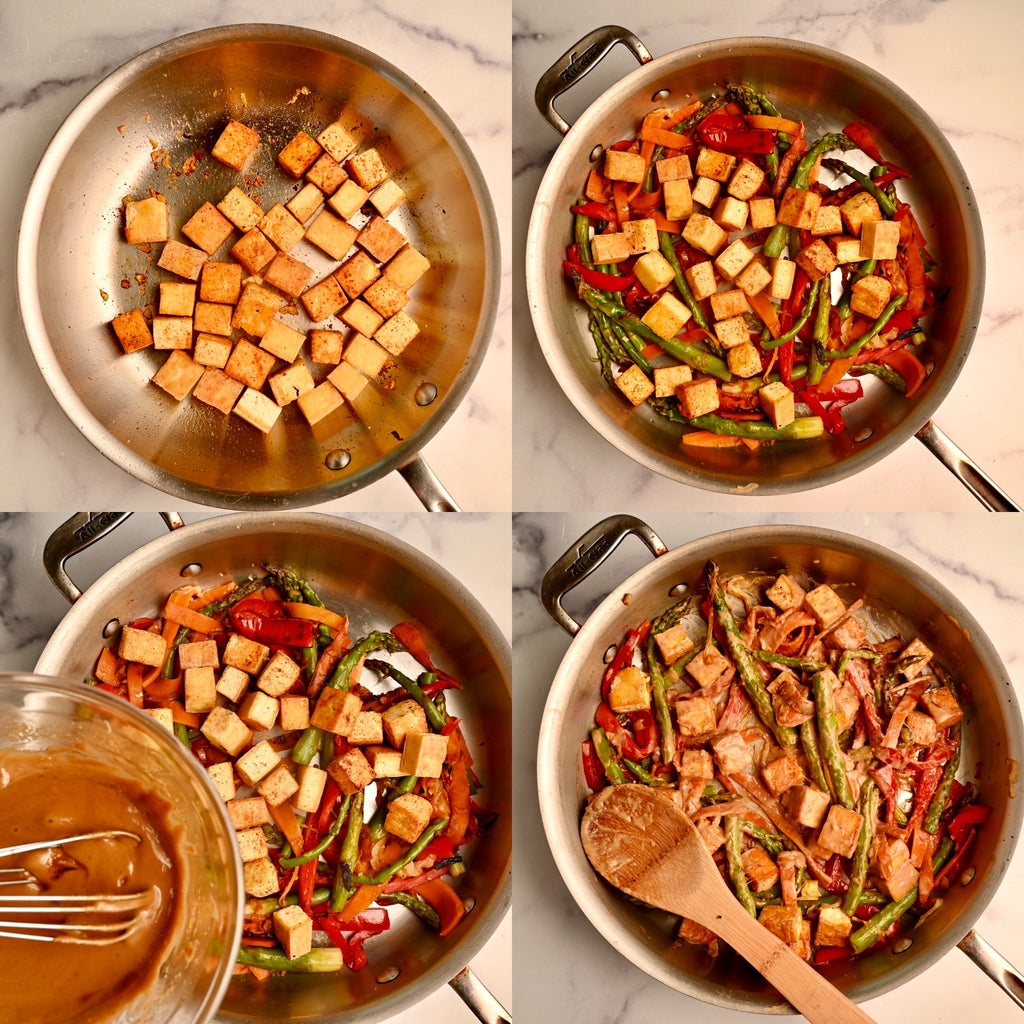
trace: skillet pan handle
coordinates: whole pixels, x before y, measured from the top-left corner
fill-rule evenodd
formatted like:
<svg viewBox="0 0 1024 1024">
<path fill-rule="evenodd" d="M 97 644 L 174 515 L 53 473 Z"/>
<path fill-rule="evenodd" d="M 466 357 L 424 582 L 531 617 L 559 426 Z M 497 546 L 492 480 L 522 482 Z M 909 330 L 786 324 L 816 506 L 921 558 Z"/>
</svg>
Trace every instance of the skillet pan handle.
<svg viewBox="0 0 1024 1024">
<path fill-rule="evenodd" d="M 59 526 L 48 539 L 44 547 L 43 556 L 44 568 L 53 583 L 72 605 L 82 595 L 82 591 L 72 580 L 65 567 L 66 561 L 88 547 L 124 522 L 133 513 L 129 512 L 81 512 L 75 514 Z M 170 531 L 185 525 L 177 513 L 160 513 Z"/>
<path fill-rule="evenodd" d="M 460 508 L 447 490 L 422 457 L 417 455 L 408 463 L 398 469 L 398 471 L 428 511 L 437 512 L 460 512 Z"/>
<path fill-rule="evenodd" d="M 625 537 L 631 534 L 641 539 L 656 558 L 669 550 L 657 534 L 641 520 L 629 515 L 615 515 L 600 522 L 589 530 L 551 566 L 542 580 L 540 596 L 543 606 L 556 623 L 573 637 L 582 628 L 582 624 L 573 619 L 565 610 L 561 602 L 566 593 L 582 582 L 607 559 Z"/>
<path fill-rule="evenodd" d="M 617 26 L 606 26 L 594 30 L 578 42 L 552 64 L 550 68 L 542 74 L 535 89 L 535 103 L 543 117 L 562 135 L 567 134 L 571 126 L 554 108 L 554 99 L 570 88 L 581 78 L 596 67 L 615 45 L 621 43 L 629 49 L 641 65 L 648 63 L 654 58 L 636 35 L 624 28 Z"/>
<path fill-rule="evenodd" d="M 1014 502 L 944 433 L 932 421 L 928 422 L 916 432 L 916 436 L 942 464 L 960 480 L 989 511 L 1022 511 L 1021 507 Z"/>
<path fill-rule="evenodd" d="M 963 951 L 1022 1009 L 1024 1009 L 1024 977 L 989 944 L 972 929 L 957 945 Z"/>
<path fill-rule="evenodd" d="M 512 1024 L 511 1016 L 475 976 L 468 966 L 449 982 L 450 987 L 458 994 L 483 1024 Z"/>
</svg>

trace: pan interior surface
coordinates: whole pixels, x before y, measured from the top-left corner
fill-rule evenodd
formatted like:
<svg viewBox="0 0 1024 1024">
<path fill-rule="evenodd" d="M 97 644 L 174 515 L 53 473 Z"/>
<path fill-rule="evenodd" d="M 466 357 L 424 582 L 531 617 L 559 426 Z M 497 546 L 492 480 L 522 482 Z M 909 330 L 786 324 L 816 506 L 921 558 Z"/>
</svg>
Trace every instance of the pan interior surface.
<svg viewBox="0 0 1024 1024">
<path fill-rule="evenodd" d="M 635 461 L 671 479 L 714 491 L 763 494 L 788 493 L 825 485 L 869 466 L 907 439 L 929 419 L 953 383 L 967 355 L 980 319 L 984 285 L 984 253 L 980 219 L 969 184 L 953 151 L 926 113 L 907 95 L 868 67 L 820 47 L 783 39 L 745 38 L 714 41 L 668 54 L 632 72 L 598 98 L 575 123 L 555 153 L 539 188 L 528 234 L 526 278 L 536 334 L 552 372 L 575 407 L 600 434 Z M 675 108 L 696 97 L 706 99 L 726 84 L 745 82 L 763 90 L 785 116 L 803 120 L 809 141 L 859 120 L 870 127 L 885 158 L 911 171 L 913 178 L 897 182 L 899 196 L 913 208 L 937 263 L 938 283 L 949 291 L 925 321 L 927 340 L 920 353 L 931 374 L 910 401 L 874 377 L 862 377 L 866 396 L 844 410 L 848 431 L 811 442 L 779 441 L 753 452 L 743 447 L 708 449 L 679 446 L 680 429 L 645 406 L 634 409 L 602 378 L 587 325 L 586 309 L 573 293 L 560 267 L 572 236 L 571 205 L 579 201 L 588 172 L 609 144 L 635 136 L 643 116 L 659 105 Z M 860 154 L 846 154 L 848 161 L 867 169 Z"/>
<path fill-rule="evenodd" d="M 796 570 L 840 588 L 846 596 L 869 594 L 871 607 L 924 639 L 969 695 L 961 775 L 972 778 L 992 815 L 978 833 L 968 864 L 976 869 L 967 885 L 956 878 L 943 895 L 943 906 L 908 933 L 912 944 L 899 954 L 888 948 L 848 962 L 828 965 L 824 974 L 854 1001 L 880 996 L 930 966 L 965 936 L 994 895 L 1011 856 L 1024 813 L 1012 783 L 1024 748 L 1018 705 L 1007 673 L 977 624 L 949 592 L 901 558 L 874 545 L 833 531 L 798 527 L 738 529 L 678 548 L 632 576 L 606 598 L 577 635 L 560 667 L 542 720 L 538 760 L 539 793 L 545 832 L 563 877 L 582 911 L 621 954 L 660 982 L 704 1001 L 748 1012 L 785 1013 L 793 1011 L 754 970 L 730 950 L 717 958 L 676 938 L 677 918 L 630 903 L 597 876 L 586 859 L 579 836 L 580 817 L 588 794 L 578 751 L 592 724 L 606 652 L 622 640 L 626 627 L 657 616 L 677 601 L 679 585 L 697 593 L 706 559 L 715 558 L 724 574 Z M 623 595 L 630 594 L 629 609 L 623 609 Z"/>
<path fill-rule="evenodd" d="M 216 1020 L 323 1022 L 344 1020 L 348 1024 L 371 1024 L 399 1013 L 453 978 L 479 950 L 501 919 L 510 899 L 511 815 L 510 736 L 511 702 L 507 645 L 481 607 L 445 571 L 407 546 L 371 528 L 305 512 L 281 517 L 258 513 L 216 517 L 193 525 L 148 544 L 100 578 L 72 608 L 40 657 L 37 671 L 77 681 L 89 678 L 108 623 L 158 614 L 167 593 L 186 582 L 207 586 L 262 573 L 263 564 L 289 565 L 308 577 L 328 607 L 348 613 L 353 638 L 406 620 L 420 624 L 427 647 L 438 666 L 465 684 L 465 692 L 452 693 L 449 708 L 461 721 L 483 785 L 478 801 L 495 816 L 494 824 L 466 850 L 467 871 L 459 879 L 458 892 L 471 908 L 459 929 L 443 939 L 399 907 L 390 908 L 392 927 L 366 944 L 369 965 L 360 972 L 272 977 L 260 984 L 250 977 L 234 977 Z"/>
<path fill-rule="evenodd" d="M 146 52 L 99 84 L 68 117 L 43 157 L 27 199 L 19 258 L 19 292 L 28 337 L 43 376 L 66 413 L 100 451 L 143 481 L 187 499 L 239 507 L 291 507 L 339 496 L 407 462 L 448 418 L 474 376 L 494 323 L 499 259 L 493 210 L 478 167 L 457 129 L 421 87 L 378 56 L 330 35 L 280 26 L 235 26 L 182 37 Z M 276 154 L 300 128 L 313 136 L 338 117 L 361 146 L 376 146 L 408 200 L 388 218 L 432 264 L 413 290 L 406 310 L 422 331 L 381 385 L 373 381 L 355 400 L 310 427 L 296 407 L 286 408 L 269 435 L 193 399 L 177 402 L 149 381 L 165 355 L 150 348 L 124 355 L 108 323 L 116 314 L 155 303 L 156 280 L 172 278 L 156 267 L 160 244 L 149 254 L 124 242 L 122 201 L 156 192 L 168 199 L 170 238 L 203 201 L 218 202 L 235 185 L 252 194 L 265 210 L 292 197 L 302 185 L 276 168 Z M 210 158 L 210 150 L 230 117 L 257 129 L 262 143 L 242 175 Z M 338 265 L 304 239 L 290 253 L 313 269 L 313 284 Z M 299 304 L 278 319 L 303 332 L 313 325 Z M 222 259 L 240 235 L 237 229 L 212 259 Z M 318 381 L 327 369 L 309 364 Z"/>
</svg>

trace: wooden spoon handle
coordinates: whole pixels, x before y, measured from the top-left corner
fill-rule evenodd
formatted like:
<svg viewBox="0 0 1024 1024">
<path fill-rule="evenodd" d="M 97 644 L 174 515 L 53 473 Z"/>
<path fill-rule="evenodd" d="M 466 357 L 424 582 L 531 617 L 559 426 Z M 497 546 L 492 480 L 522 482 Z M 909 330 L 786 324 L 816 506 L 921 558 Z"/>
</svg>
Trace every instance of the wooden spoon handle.
<svg viewBox="0 0 1024 1024">
<path fill-rule="evenodd" d="M 872 1019 L 769 930 L 759 924 L 727 893 L 728 898 L 717 900 L 696 918 L 715 932 L 738 952 L 784 996 L 811 1024 L 873 1024 Z"/>
</svg>

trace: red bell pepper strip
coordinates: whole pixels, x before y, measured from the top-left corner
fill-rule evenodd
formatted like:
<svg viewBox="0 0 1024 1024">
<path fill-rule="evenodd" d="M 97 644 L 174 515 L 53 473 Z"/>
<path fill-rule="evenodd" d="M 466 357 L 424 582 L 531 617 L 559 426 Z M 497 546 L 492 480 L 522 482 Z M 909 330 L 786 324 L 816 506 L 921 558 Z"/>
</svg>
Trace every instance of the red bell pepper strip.
<svg viewBox="0 0 1024 1024">
<path fill-rule="evenodd" d="M 585 781 L 587 786 L 592 792 L 596 792 L 603 788 L 603 770 L 599 760 L 594 750 L 594 746 L 592 740 L 584 740 L 581 746 L 581 755 Z"/>
<path fill-rule="evenodd" d="M 971 827 L 984 823 L 990 815 L 990 809 L 984 805 L 972 804 L 964 808 L 955 815 L 948 827 L 949 834 L 958 848 L 962 846 L 969 836 Z"/>
<path fill-rule="evenodd" d="M 705 145 L 721 151 L 735 154 L 740 153 L 750 153 L 765 154 L 771 152 L 775 144 L 774 134 L 771 130 L 750 128 L 743 117 L 730 115 L 722 112 L 713 112 L 697 126 L 697 134 Z"/>
<path fill-rule="evenodd" d="M 898 172 L 899 176 L 910 177 L 909 172 L 886 160 L 882 157 L 869 128 L 865 124 L 854 122 L 844 128 L 843 133 L 859 148 L 876 163 L 885 165 L 892 172 Z"/>
<path fill-rule="evenodd" d="M 606 702 L 611 684 L 617 674 L 631 663 L 639 644 L 645 641 L 652 625 L 646 619 L 638 629 L 630 629 L 615 656 L 606 668 L 602 680 L 602 697 Z"/>
<path fill-rule="evenodd" d="M 630 716 L 634 729 L 632 733 L 620 722 L 607 704 L 602 702 L 598 707 L 595 717 L 596 723 L 605 731 L 613 745 L 619 748 L 624 756 L 635 761 L 642 760 L 653 752 L 656 740 L 652 713 L 648 711 L 637 712 Z"/>
<path fill-rule="evenodd" d="M 570 208 L 572 213 L 585 216 L 592 220 L 615 223 L 617 223 L 617 214 L 615 210 L 611 205 L 599 203 L 595 201 L 575 205 Z"/>
<path fill-rule="evenodd" d="M 563 269 L 567 276 L 572 277 L 573 272 L 578 273 L 589 285 L 600 290 L 616 292 L 625 290 L 634 284 L 636 279 L 633 275 L 618 275 L 602 272 L 586 265 L 567 260 L 563 262 Z"/>
<path fill-rule="evenodd" d="M 313 646 L 319 625 L 311 620 L 286 618 L 274 615 L 267 610 L 273 607 L 271 603 L 255 599 L 251 601 L 243 601 L 229 610 L 232 626 L 236 631 L 249 639 L 271 646 L 291 646 L 308 648 Z"/>
<path fill-rule="evenodd" d="M 858 379 L 846 378 L 838 382 L 826 392 L 822 393 L 809 388 L 801 390 L 797 395 L 797 400 L 809 406 L 815 414 L 821 417 L 827 431 L 834 435 L 844 433 L 846 426 L 840 411 L 854 401 L 863 396 L 863 387 Z"/>
</svg>

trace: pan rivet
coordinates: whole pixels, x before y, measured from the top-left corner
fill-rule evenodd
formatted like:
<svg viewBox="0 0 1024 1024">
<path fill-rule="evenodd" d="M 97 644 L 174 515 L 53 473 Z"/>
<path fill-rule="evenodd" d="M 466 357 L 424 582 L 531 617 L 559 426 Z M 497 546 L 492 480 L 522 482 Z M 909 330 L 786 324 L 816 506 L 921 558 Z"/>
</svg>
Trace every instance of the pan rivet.
<svg viewBox="0 0 1024 1024">
<path fill-rule="evenodd" d="M 383 970 L 376 977 L 376 981 L 380 984 L 385 984 L 393 982 L 399 977 L 401 972 L 399 968 L 395 967 L 391 967 Z"/>
<path fill-rule="evenodd" d="M 899 954 L 904 952 L 911 948 L 913 944 L 913 939 L 906 937 L 902 937 L 893 944 L 893 952 Z"/>
<path fill-rule="evenodd" d="M 686 593 L 689 589 L 689 585 L 683 581 L 672 586 L 669 591 L 669 596 L 674 598 L 679 597 Z"/>
<path fill-rule="evenodd" d="M 598 145 L 593 148 L 589 157 L 591 163 L 597 163 L 603 157 L 604 149 L 603 145 Z"/>
<path fill-rule="evenodd" d="M 328 453 L 324 461 L 327 468 L 333 470 L 343 470 L 351 463 L 351 454 L 348 450 L 342 449 L 336 449 Z"/>
<path fill-rule="evenodd" d="M 190 563 L 183 567 L 180 573 L 181 577 L 196 577 L 202 572 L 202 565 L 198 563 Z"/>
<path fill-rule="evenodd" d="M 654 93 L 652 97 L 652 102 L 658 102 L 667 99 L 671 93 L 669 89 L 663 88 Z"/>
<path fill-rule="evenodd" d="M 976 873 L 976 867 L 973 865 L 964 870 L 960 877 L 960 882 L 961 886 L 965 887 L 973 881 Z"/>
<path fill-rule="evenodd" d="M 611 663 L 617 651 L 617 645 L 611 644 L 605 652 L 603 659 L 605 664 Z"/>
<path fill-rule="evenodd" d="M 868 440 L 873 435 L 873 430 L 869 427 L 865 427 L 855 433 L 853 438 L 856 443 L 862 443 Z"/>
<path fill-rule="evenodd" d="M 115 618 L 110 620 L 103 628 L 102 633 L 103 638 L 108 639 L 116 634 L 120 627 L 119 620 Z"/>
<path fill-rule="evenodd" d="M 463 902 L 464 908 L 467 913 L 471 913 L 475 908 L 476 902 L 476 898 L 472 896 L 468 896 Z"/>
<path fill-rule="evenodd" d="M 415 400 L 418 405 L 423 406 L 429 405 L 436 400 L 438 392 L 437 386 L 430 382 L 424 382 L 416 389 L 415 396 Z"/>
</svg>

